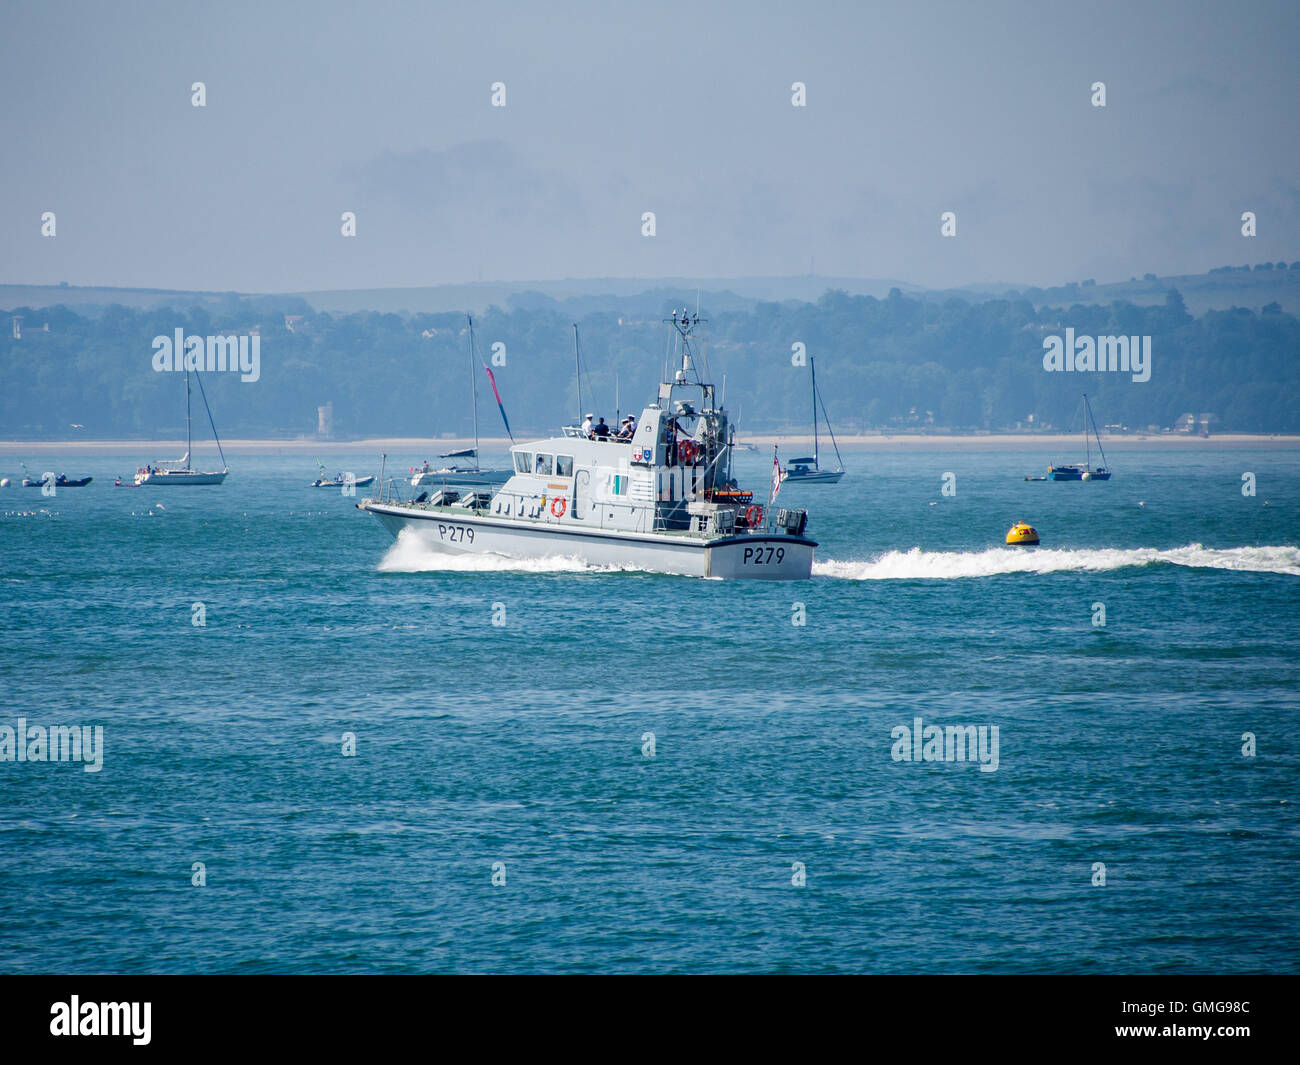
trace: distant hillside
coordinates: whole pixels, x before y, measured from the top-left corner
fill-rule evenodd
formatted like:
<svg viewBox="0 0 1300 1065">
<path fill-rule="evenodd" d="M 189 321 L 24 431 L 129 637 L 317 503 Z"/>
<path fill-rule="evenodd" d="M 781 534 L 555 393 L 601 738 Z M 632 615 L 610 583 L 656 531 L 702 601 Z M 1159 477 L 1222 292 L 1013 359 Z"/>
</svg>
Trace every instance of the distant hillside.
<svg viewBox="0 0 1300 1065">
<path fill-rule="evenodd" d="M 1051 287 L 990 282 L 953 289 L 929 289 L 896 280 L 799 275 L 782 277 L 715 278 L 605 278 L 550 281 L 487 282 L 402 288 L 319 291 L 266 295 L 175 290 L 43 285 L 0 285 L 0 307 L 40 308 L 60 305 L 92 315 L 113 304 L 134 308 L 203 307 L 212 310 L 235 306 L 241 300 L 266 298 L 279 307 L 347 314 L 366 311 L 407 315 L 458 312 L 482 313 L 489 307 L 524 309 L 554 306 L 575 317 L 600 312 L 631 314 L 655 313 L 662 304 L 693 307 L 697 299 L 715 312 L 753 309 L 760 302 L 816 302 L 827 291 L 882 298 L 892 290 L 938 302 L 954 298 L 977 303 L 995 297 L 1027 300 L 1037 307 L 1082 304 L 1101 305 L 1121 301 L 1142 305 L 1160 305 L 1169 289 L 1178 289 L 1192 314 L 1241 306 L 1259 310 L 1273 302 L 1289 312 L 1300 313 L 1300 262 L 1217 269 L 1208 273 L 1097 283 L 1090 279 Z"/>
<path fill-rule="evenodd" d="M 709 324 L 708 368 L 747 431 L 808 429 L 808 369 L 792 365 L 792 345 L 799 342 L 815 357 L 828 411 L 836 429 L 937 431 L 1072 428 L 1085 389 L 1101 422 L 1141 431 L 1204 419 L 1213 431 L 1288 432 L 1300 431 L 1300 320 L 1277 305 L 1190 314 L 1175 289 L 1156 304 L 1064 302 L 1037 307 L 1027 299 L 935 299 L 892 290 L 884 299 L 829 291 L 814 303 L 787 301 L 716 310 L 701 299 Z M 60 439 L 74 423 L 96 438 L 177 436 L 183 425 L 183 388 L 179 375 L 152 370 L 153 339 L 179 328 L 192 335 L 257 334 L 261 350 L 260 380 L 244 384 L 229 372 L 204 375 L 220 430 L 231 436 L 280 437 L 315 433 L 318 407 L 330 403 L 338 436 L 465 436 L 472 426 L 465 318 L 461 312 L 406 315 L 373 312 L 333 315 L 310 310 L 303 297 L 221 297 L 214 306 L 98 307 L 91 313 L 18 306 L 0 314 L 22 316 L 21 338 L 0 332 L 0 369 L 9 387 L 0 391 L 0 438 Z M 475 317 L 480 359 L 500 345 L 507 358 L 495 371 L 517 435 L 545 431 L 578 415 L 571 322 L 579 320 L 585 364 L 584 407 L 606 416 L 638 408 L 655 394 L 664 346 L 663 315 L 684 303 L 679 294 L 658 297 L 660 306 L 636 311 L 594 310 L 579 314 L 546 296 L 519 294 L 518 306 L 493 308 Z M 1043 340 L 1070 328 L 1081 336 L 1151 336 L 1151 379 L 1135 382 L 1129 373 L 1048 373 L 1043 367 Z M 480 425 L 496 427 L 483 376 L 479 372 Z"/>
<path fill-rule="evenodd" d="M 1206 274 L 1135 278 L 1123 282 L 1099 283 L 1087 280 L 1049 288 L 1007 285 L 970 286 L 959 289 L 926 292 L 928 298 L 986 299 L 993 296 L 1028 299 L 1037 307 L 1048 305 L 1092 304 L 1098 305 L 1124 301 L 1140 305 L 1162 304 L 1170 288 L 1180 292 L 1189 311 L 1198 315 L 1210 310 L 1226 310 L 1236 306 L 1260 309 L 1274 302 L 1291 313 L 1300 312 L 1300 262 L 1263 264 L 1253 267 L 1218 268 Z"/>
<path fill-rule="evenodd" d="M 456 310 L 482 311 L 491 306 L 528 306 L 528 299 L 539 295 L 582 312 L 598 310 L 635 311 L 638 303 L 656 308 L 663 299 L 680 306 L 694 306 L 697 294 L 717 310 L 748 307 L 760 301 L 816 301 L 827 290 L 842 290 L 851 294 L 884 297 L 892 287 L 907 291 L 921 291 L 920 287 L 897 281 L 803 275 L 782 277 L 686 279 L 682 278 L 605 278 L 550 281 L 491 282 L 414 288 L 296 293 L 317 309 L 329 312 L 373 311 L 404 313 L 437 313 Z"/>
</svg>

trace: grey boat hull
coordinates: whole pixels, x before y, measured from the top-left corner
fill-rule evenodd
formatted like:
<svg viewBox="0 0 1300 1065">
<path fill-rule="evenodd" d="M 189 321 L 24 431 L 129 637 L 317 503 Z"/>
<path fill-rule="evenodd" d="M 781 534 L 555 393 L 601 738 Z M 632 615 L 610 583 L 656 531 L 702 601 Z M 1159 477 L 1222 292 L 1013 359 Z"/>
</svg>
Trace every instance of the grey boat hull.
<svg viewBox="0 0 1300 1065">
<path fill-rule="evenodd" d="M 710 538 L 659 533 L 643 533 L 611 529 L 574 528 L 574 523 L 502 519 L 466 510 L 464 516 L 448 512 L 450 508 L 424 509 L 365 500 L 356 506 L 374 515 L 396 539 L 404 530 L 435 552 L 461 556 L 489 554 L 522 559 L 573 557 L 593 566 L 624 567 L 643 571 L 722 579 L 799 580 L 810 579 L 815 540 L 778 533 L 759 533 Z"/>
</svg>

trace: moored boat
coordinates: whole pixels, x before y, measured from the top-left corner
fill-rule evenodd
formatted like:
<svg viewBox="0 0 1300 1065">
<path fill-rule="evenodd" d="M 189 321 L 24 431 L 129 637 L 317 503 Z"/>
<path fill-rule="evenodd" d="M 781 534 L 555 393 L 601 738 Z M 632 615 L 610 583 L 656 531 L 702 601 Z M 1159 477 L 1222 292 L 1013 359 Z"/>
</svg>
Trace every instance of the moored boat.
<svg viewBox="0 0 1300 1065">
<path fill-rule="evenodd" d="M 93 477 L 89 476 L 80 478 L 69 478 L 60 472 L 57 476 L 51 473 L 39 478 L 33 478 L 26 475 L 21 482 L 24 487 L 43 487 L 52 486 L 56 488 L 84 487 L 93 481 Z"/>
<path fill-rule="evenodd" d="M 355 487 L 369 487 L 375 480 L 374 474 L 358 478 L 350 478 L 345 475 L 339 475 L 332 479 L 320 478 L 310 484 L 310 488 L 342 488 L 350 486 Z"/>
<path fill-rule="evenodd" d="M 1088 398 L 1085 392 L 1082 402 L 1084 411 L 1083 428 L 1085 441 L 1086 459 L 1085 464 L 1048 464 L 1048 479 L 1055 481 L 1108 481 L 1112 476 L 1107 466 L 1104 452 Z M 1091 461 L 1091 442 L 1093 436 L 1096 440 L 1101 461 L 1099 466 L 1093 467 Z M 1089 434 L 1089 423 L 1092 427 L 1092 435 Z"/>
<path fill-rule="evenodd" d="M 353 474 L 340 472 L 332 479 L 326 477 L 325 468 L 318 460 L 317 464 L 321 475 L 308 486 L 312 488 L 336 488 L 345 489 L 349 487 L 369 487 L 375 480 L 374 474 L 361 477 L 357 477 Z"/>
<path fill-rule="evenodd" d="M 474 441 L 474 447 L 451 452 L 438 457 L 445 458 L 467 458 L 473 460 L 472 465 L 453 464 L 437 469 L 432 468 L 426 459 L 422 469 L 411 469 L 411 487 L 500 485 L 508 480 L 514 471 L 508 468 L 481 468 L 479 460 L 479 437 L 477 415 L 478 394 L 477 389 L 477 372 L 472 317 L 467 316 L 468 328 L 471 390 L 471 405 Z M 485 362 L 484 369 L 489 379 L 509 435 L 509 424 L 491 371 Z"/>
<path fill-rule="evenodd" d="M 196 374 L 204 404 L 222 462 L 223 468 L 219 471 L 205 471 L 194 469 L 191 465 L 192 444 L 190 371 L 188 366 L 185 371 L 186 407 L 186 451 L 179 460 L 146 465 L 138 468 L 134 480 L 135 486 L 150 485 L 218 485 L 223 483 L 229 471 L 202 384 L 201 378 Z"/>
<path fill-rule="evenodd" d="M 809 364 L 811 377 L 814 451 L 811 457 L 790 458 L 783 473 L 783 478 L 792 483 L 837 483 L 845 475 L 842 462 L 830 423 L 817 387 L 815 369 L 815 360 L 809 355 Z M 837 458 L 837 468 L 833 470 L 821 468 L 819 464 L 819 444 L 818 411 L 820 404 Z"/>
</svg>

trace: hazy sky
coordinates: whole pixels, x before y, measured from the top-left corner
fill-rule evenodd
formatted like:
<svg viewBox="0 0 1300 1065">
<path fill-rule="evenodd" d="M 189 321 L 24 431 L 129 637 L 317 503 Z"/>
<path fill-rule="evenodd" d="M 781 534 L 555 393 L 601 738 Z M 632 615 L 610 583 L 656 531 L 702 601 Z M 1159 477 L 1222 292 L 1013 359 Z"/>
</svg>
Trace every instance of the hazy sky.
<svg viewBox="0 0 1300 1065">
<path fill-rule="evenodd" d="M 1044 283 L 1200 271 L 1218 264 L 1300 259 L 1300 6 L 1297 2 L 841 3 L 512 3 L 87 3 L 0 1 L 0 281 L 271 291 L 408 286 L 461 281 L 669 275 L 693 278 L 808 273 L 898 279 L 933 286 L 999 281 Z M 940 212 L 957 211 L 957 237 L 940 237 Z M 340 236 L 341 212 L 357 212 L 357 237 Z M 1257 212 L 1258 237 L 1240 235 L 1244 210 Z M 807 107 L 791 107 L 792 82 L 807 83 Z M 56 212 L 57 237 L 41 236 L 41 212 Z M 1107 107 L 1090 105 L 1092 82 L 1106 82 Z M 206 83 L 207 107 L 191 107 L 192 82 Z M 506 107 L 491 107 L 491 83 L 506 83 Z M 642 212 L 656 212 L 657 236 L 641 236 Z"/>
</svg>

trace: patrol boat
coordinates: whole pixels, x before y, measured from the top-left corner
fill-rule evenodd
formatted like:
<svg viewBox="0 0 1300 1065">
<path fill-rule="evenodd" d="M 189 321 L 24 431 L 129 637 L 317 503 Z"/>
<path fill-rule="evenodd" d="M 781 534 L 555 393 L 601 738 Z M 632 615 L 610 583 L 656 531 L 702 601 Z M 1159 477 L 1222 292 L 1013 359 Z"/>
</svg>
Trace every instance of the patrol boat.
<svg viewBox="0 0 1300 1065">
<path fill-rule="evenodd" d="M 696 332 L 705 321 L 684 311 L 666 320 L 672 338 L 656 401 L 645 407 L 628 438 L 591 438 L 578 426 L 562 427 L 561 435 L 512 446 L 513 473 L 505 483 L 490 490 L 472 487 L 464 491 L 449 487 L 405 501 L 386 498 L 382 480 L 380 497 L 363 499 L 356 507 L 376 516 L 395 537 L 405 530 L 435 551 L 458 555 L 490 553 L 515 558 L 575 557 L 587 563 L 701 577 L 800 580 L 810 578 L 815 542 L 806 536 L 807 512 L 801 509 L 778 509 L 771 505 L 780 488 L 780 468 L 774 456 L 773 476 L 766 507 L 738 486 L 732 475 L 733 432 L 727 412 L 719 405 Z"/>
</svg>

